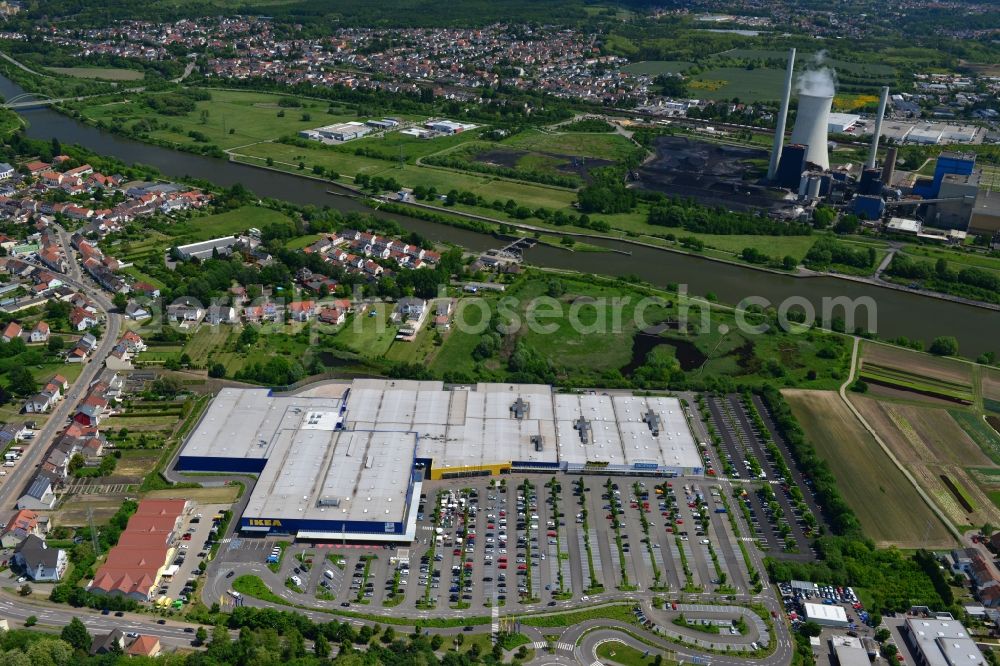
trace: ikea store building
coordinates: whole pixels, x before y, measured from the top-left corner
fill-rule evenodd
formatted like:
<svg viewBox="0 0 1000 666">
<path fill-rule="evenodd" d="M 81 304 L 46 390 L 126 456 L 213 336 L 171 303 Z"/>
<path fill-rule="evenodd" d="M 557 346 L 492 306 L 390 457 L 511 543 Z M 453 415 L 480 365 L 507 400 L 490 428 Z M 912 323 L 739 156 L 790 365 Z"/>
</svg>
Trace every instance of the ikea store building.
<svg viewBox="0 0 1000 666">
<path fill-rule="evenodd" d="M 416 529 L 415 501 L 425 480 L 526 472 L 592 472 L 662 476 L 702 475 L 704 464 L 677 398 L 559 393 L 544 385 L 488 384 L 447 388 L 440 382 L 364 379 L 348 384 L 323 384 L 296 395 L 276 395 L 265 389 L 223 389 L 208 408 L 181 451 L 175 468 L 179 471 L 252 473 L 259 476 L 240 521 L 242 532 L 293 534 L 302 539 L 412 542 Z"/>
</svg>

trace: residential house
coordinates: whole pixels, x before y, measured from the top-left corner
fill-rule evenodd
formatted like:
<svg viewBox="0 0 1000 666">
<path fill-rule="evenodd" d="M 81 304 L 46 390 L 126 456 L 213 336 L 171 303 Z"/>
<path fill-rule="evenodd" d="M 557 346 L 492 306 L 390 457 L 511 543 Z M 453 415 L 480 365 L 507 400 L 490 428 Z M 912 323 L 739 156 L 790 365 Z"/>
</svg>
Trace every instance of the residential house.
<svg viewBox="0 0 1000 666">
<path fill-rule="evenodd" d="M 37 475 L 29 486 L 25 494 L 20 497 L 17 503 L 17 509 L 47 510 L 51 510 L 54 506 L 56 499 L 53 489 L 52 482 L 52 478 L 42 472 Z"/>
<path fill-rule="evenodd" d="M 9 342 L 17 338 L 19 338 L 23 330 L 21 325 L 17 322 L 12 321 L 4 328 L 2 334 L 0 334 L 0 341 L 5 342 Z"/>
<path fill-rule="evenodd" d="M 450 320 L 452 311 L 453 303 L 452 299 L 444 298 L 437 301 L 436 306 L 434 323 L 436 328 L 447 330 L 450 326 Z"/>
<path fill-rule="evenodd" d="M 289 303 L 287 307 L 289 317 L 292 321 L 301 322 L 305 322 L 310 320 L 315 316 L 316 310 L 316 305 L 314 301 L 310 300 L 304 301 L 297 301 Z"/>
<path fill-rule="evenodd" d="M 182 325 L 191 325 L 199 322 L 205 317 L 205 310 L 196 302 L 191 299 L 182 299 L 181 301 L 173 303 L 167 306 L 167 319 L 172 322 L 176 322 Z"/>
<path fill-rule="evenodd" d="M 105 365 L 108 369 L 115 370 L 130 370 L 134 367 L 131 362 L 133 355 L 124 343 L 118 343 L 112 350 L 105 359 Z"/>
<path fill-rule="evenodd" d="M 226 324 L 238 323 L 238 317 L 235 308 L 230 306 L 216 305 L 211 305 L 207 310 L 205 318 L 205 322 L 211 325 Z"/>
<path fill-rule="evenodd" d="M 143 321 L 152 317 L 151 312 L 134 300 L 129 300 L 125 309 L 125 316 L 134 321 Z"/>
<path fill-rule="evenodd" d="M 49 411 L 56 401 L 53 396 L 40 392 L 26 401 L 23 408 L 24 413 L 45 413 Z"/>
<path fill-rule="evenodd" d="M 42 538 L 34 535 L 30 535 L 15 547 L 13 558 L 14 564 L 20 568 L 29 579 L 36 582 L 47 582 L 60 581 L 66 570 L 68 561 L 65 549 L 50 548 Z"/>
<path fill-rule="evenodd" d="M 418 298 L 403 298 L 398 301 L 393 317 L 398 321 L 417 321 L 423 318 L 426 307 L 426 302 Z"/>
<path fill-rule="evenodd" d="M 6 180 L 11 178 L 14 176 L 15 170 L 13 166 L 8 163 L 0 163 L 0 180 Z"/>
<path fill-rule="evenodd" d="M 90 655 L 96 655 L 118 653 L 124 653 L 125 645 L 125 635 L 120 629 L 116 628 L 109 633 L 105 635 L 95 636 L 90 647 Z"/>
<path fill-rule="evenodd" d="M 80 332 L 84 331 L 97 325 L 98 321 L 96 315 L 80 307 L 75 307 L 70 313 L 69 318 L 70 322 L 74 329 Z"/>
<path fill-rule="evenodd" d="M 160 298 L 160 290 L 151 284 L 144 282 L 135 282 L 131 288 L 133 293 L 141 294 L 149 298 Z"/>
<path fill-rule="evenodd" d="M 127 331 L 122 335 L 121 342 L 125 344 L 129 351 L 135 354 L 145 351 L 147 347 L 142 338 L 138 334 L 133 331 Z"/>
<path fill-rule="evenodd" d="M 0 448 L 4 448 L 17 442 L 22 440 L 29 431 L 25 423 L 21 422 L 8 422 L 0 430 Z"/>
<path fill-rule="evenodd" d="M 43 343 L 48 341 L 50 334 L 50 329 L 48 324 L 43 321 L 39 321 L 31 332 L 30 335 L 30 342 L 35 343 Z"/>
<path fill-rule="evenodd" d="M 92 390 L 83 401 L 79 404 L 74 420 L 84 425 L 88 425 L 99 426 L 101 420 L 109 409 L 109 401 L 97 391 Z"/>
<path fill-rule="evenodd" d="M 73 349 L 67 354 L 66 361 L 70 363 L 83 363 L 97 345 L 97 339 L 91 334 L 87 333 L 80 338 Z"/>
<path fill-rule="evenodd" d="M 162 648 L 159 640 L 156 636 L 140 635 L 126 648 L 126 655 L 131 656 L 156 657 L 160 654 Z"/>
<path fill-rule="evenodd" d="M 17 512 L 7 524 L 0 538 L 0 545 L 5 548 L 12 548 L 20 543 L 30 535 L 44 536 L 43 526 L 48 524 L 39 520 L 39 514 L 34 511 L 25 509 Z"/>
<path fill-rule="evenodd" d="M 31 176 L 36 176 L 51 169 L 51 164 L 40 161 L 34 161 L 26 163 L 25 168 Z"/>
<path fill-rule="evenodd" d="M 319 321 L 325 324 L 334 325 L 342 325 L 347 317 L 345 311 L 335 307 L 332 308 L 324 308 L 320 310 L 318 317 Z"/>
</svg>

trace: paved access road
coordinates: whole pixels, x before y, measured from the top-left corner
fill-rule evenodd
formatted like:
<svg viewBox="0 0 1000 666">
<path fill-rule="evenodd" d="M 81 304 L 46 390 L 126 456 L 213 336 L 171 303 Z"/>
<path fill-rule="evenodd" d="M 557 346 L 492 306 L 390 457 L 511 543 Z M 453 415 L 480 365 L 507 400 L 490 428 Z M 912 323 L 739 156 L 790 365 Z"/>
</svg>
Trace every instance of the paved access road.
<svg viewBox="0 0 1000 666">
<path fill-rule="evenodd" d="M 7 512 L 5 520 L 12 514 L 16 502 L 31 482 L 41 464 L 43 456 L 48 450 L 57 434 L 64 429 L 69 419 L 74 413 L 79 402 L 85 397 L 87 389 L 103 370 L 105 357 L 112 351 L 120 333 L 122 322 L 121 316 L 110 312 L 113 306 L 104 293 L 81 277 L 75 255 L 71 251 L 66 253 L 70 264 L 70 272 L 61 276 L 62 280 L 70 286 L 86 293 L 104 314 L 107 321 L 103 337 L 97 348 L 86 362 L 81 374 L 50 414 L 46 423 L 30 445 L 25 448 L 25 455 L 0 487 L 0 510 Z M 59 228 L 64 247 L 70 249 L 65 238 L 65 231 Z"/>
<path fill-rule="evenodd" d="M 59 629 L 68 624 L 75 616 L 85 624 L 92 635 L 106 633 L 116 628 L 126 632 L 135 632 L 158 637 L 162 643 L 175 647 L 190 647 L 194 637 L 194 631 L 201 625 L 166 620 L 164 625 L 158 624 L 155 618 L 145 615 L 126 612 L 123 617 L 117 617 L 112 614 L 106 616 L 95 610 L 58 605 L 13 596 L 8 592 L 2 592 L 0 596 L 0 614 L 10 622 L 12 630 L 17 625 L 22 625 L 29 616 L 35 616 L 39 627 L 48 627 Z"/>
</svg>

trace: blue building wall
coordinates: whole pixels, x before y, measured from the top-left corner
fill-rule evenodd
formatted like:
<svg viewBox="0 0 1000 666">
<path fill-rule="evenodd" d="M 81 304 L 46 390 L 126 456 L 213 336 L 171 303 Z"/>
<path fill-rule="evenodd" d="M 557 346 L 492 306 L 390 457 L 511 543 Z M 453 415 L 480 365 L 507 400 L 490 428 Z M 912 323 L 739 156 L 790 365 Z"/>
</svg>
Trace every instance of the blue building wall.
<svg viewBox="0 0 1000 666">
<path fill-rule="evenodd" d="M 228 472 L 241 473 L 258 473 L 262 472 L 267 462 L 265 458 L 222 458 L 203 456 L 179 456 L 175 469 L 179 471 Z"/>
<path fill-rule="evenodd" d="M 348 536 L 366 534 L 405 534 L 405 524 L 401 522 L 351 521 L 340 520 L 268 518 L 243 516 L 240 521 L 241 528 L 250 528 L 263 534 L 262 527 L 268 527 L 268 533 L 293 534 L 301 530 L 312 531 L 324 531 L 338 534 L 343 533 Z"/>
<path fill-rule="evenodd" d="M 938 198 L 943 177 L 950 174 L 968 175 L 973 172 L 975 165 L 975 158 L 969 159 L 946 156 L 942 156 L 937 159 L 933 180 L 929 183 L 925 181 L 919 182 L 914 188 L 914 193 L 927 198 Z"/>
</svg>

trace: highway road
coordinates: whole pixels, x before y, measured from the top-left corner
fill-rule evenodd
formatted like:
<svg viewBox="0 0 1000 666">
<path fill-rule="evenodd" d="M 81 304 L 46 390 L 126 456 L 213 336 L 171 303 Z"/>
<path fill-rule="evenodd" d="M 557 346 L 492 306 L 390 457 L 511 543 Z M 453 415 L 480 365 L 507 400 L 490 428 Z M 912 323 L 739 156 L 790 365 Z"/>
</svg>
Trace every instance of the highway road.
<svg viewBox="0 0 1000 666">
<path fill-rule="evenodd" d="M 12 629 L 22 625 L 29 616 L 35 616 L 39 627 L 49 627 L 59 629 L 68 624 L 73 617 L 77 617 L 85 624 L 92 635 L 105 634 L 116 628 L 126 632 L 135 632 L 158 637 L 164 645 L 176 647 L 190 647 L 194 636 L 194 631 L 201 625 L 166 620 L 161 626 L 154 617 L 133 613 L 125 613 L 123 617 L 116 617 L 112 614 L 106 616 L 95 610 L 57 605 L 14 596 L 12 592 L 0 592 L 0 615 L 8 620 Z"/>
</svg>

